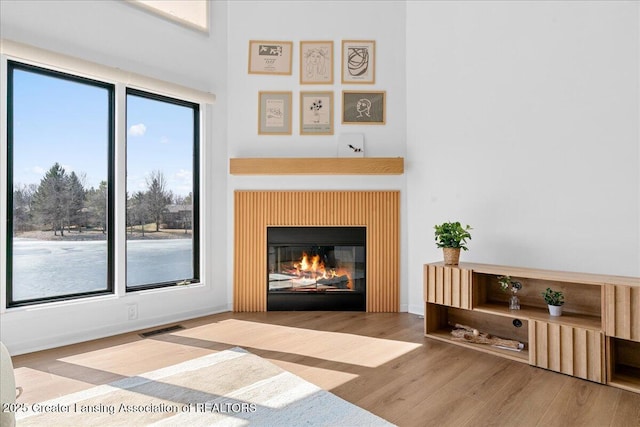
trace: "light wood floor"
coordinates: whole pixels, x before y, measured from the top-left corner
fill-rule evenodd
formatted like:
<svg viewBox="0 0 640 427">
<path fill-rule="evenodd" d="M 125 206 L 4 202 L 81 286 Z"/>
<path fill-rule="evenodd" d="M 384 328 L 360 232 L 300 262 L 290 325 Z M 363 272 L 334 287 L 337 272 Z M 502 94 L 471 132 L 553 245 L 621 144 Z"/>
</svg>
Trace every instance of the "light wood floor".
<svg viewBox="0 0 640 427">
<path fill-rule="evenodd" d="M 400 426 L 640 426 L 640 395 L 578 379 L 425 338 L 421 318 L 407 313 L 392 314 L 326 312 L 270 312 L 266 313 L 225 313 L 179 323 L 186 329 L 143 339 L 134 333 L 14 357 L 17 384 L 25 388 L 19 402 L 33 403 L 149 371 L 238 345 L 263 357 L 321 387 Z"/>
</svg>

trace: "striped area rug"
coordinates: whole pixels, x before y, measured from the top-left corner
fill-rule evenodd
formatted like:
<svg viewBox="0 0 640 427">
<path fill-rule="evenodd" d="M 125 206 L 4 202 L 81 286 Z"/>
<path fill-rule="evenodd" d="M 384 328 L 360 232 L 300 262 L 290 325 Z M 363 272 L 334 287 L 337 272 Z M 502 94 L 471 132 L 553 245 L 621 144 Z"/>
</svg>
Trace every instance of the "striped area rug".
<svg viewBox="0 0 640 427">
<path fill-rule="evenodd" d="M 387 421 L 316 386 L 241 348 L 233 348 L 137 376 L 128 378 L 44 402 L 26 405 L 27 412 L 17 412 L 17 426 L 185 426 L 393 426 Z"/>
</svg>

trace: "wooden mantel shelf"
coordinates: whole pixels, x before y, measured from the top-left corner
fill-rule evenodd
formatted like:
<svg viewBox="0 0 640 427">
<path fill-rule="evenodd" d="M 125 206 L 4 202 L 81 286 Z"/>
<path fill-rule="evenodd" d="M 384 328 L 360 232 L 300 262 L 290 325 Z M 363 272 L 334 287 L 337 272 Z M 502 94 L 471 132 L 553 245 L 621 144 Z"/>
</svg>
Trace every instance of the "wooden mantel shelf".
<svg viewBox="0 0 640 427">
<path fill-rule="evenodd" d="M 404 173 L 404 158 L 400 157 L 390 158 L 377 158 L 230 158 L 230 174 L 235 175 L 399 175 Z"/>
</svg>

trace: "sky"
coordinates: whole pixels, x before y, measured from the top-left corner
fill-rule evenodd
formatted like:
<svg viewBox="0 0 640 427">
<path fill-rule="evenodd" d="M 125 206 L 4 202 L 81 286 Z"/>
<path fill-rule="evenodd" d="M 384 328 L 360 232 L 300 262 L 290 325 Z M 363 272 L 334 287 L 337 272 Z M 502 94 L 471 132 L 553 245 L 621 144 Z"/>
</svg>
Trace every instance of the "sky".
<svg viewBox="0 0 640 427">
<path fill-rule="evenodd" d="M 85 188 L 98 187 L 101 180 L 107 180 L 108 126 L 108 91 L 102 88 L 21 70 L 14 70 L 14 121 L 13 146 L 14 186 L 25 184 L 38 184 L 46 172 L 57 162 L 70 174 L 73 170 L 80 177 L 85 176 Z M 159 170 L 164 173 L 168 189 L 177 195 L 186 196 L 192 189 L 193 125 L 193 110 L 186 107 L 150 99 L 129 95 L 127 101 L 127 192 L 146 191 L 146 180 L 152 171 Z"/>
</svg>

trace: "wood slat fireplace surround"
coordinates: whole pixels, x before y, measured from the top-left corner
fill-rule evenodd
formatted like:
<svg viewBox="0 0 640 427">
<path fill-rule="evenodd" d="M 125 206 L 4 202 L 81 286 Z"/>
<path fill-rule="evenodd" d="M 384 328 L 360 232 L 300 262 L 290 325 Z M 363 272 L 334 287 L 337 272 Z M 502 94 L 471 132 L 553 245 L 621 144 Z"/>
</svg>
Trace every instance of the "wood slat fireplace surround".
<svg viewBox="0 0 640 427">
<path fill-rule="evenodd" d="M 250 312 L 267 311 L 266 279 L 267 273 L 266 240 L 267 226 L 367 226 L 366 271 L 367 283 L 366 312 L 399 312 L 399 213 L 400 191 L 251 191 L 237 190 L 234 195 L 234 295 L 233 310 L 240 312 Z"/>
</svg>

